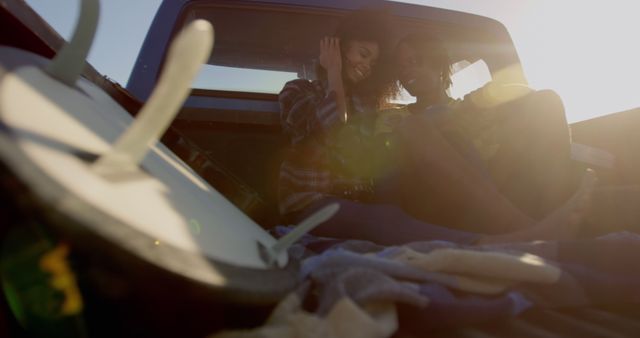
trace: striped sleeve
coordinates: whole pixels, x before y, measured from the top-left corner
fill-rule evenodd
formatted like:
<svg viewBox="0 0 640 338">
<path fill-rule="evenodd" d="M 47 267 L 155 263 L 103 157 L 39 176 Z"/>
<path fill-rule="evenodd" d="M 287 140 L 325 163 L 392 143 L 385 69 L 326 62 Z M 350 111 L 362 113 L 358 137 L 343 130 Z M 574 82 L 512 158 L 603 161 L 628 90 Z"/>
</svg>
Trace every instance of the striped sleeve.
<svg viewBox="0 0 640 338">
<path fill-rule="evenodd" d="M 281 114 L 281 121 L 284 131 L 288 133 L 293 144 L 299 143 L 308 137 L 318 133 L 321 133 L 329 129 L 340 121 L 337 106 L 335 92 L 325 93 L 323 89 L 315 84 L 306 80 L 298 79 L 287 83 L 279 95 L 279 99 Z"/>
</svg>

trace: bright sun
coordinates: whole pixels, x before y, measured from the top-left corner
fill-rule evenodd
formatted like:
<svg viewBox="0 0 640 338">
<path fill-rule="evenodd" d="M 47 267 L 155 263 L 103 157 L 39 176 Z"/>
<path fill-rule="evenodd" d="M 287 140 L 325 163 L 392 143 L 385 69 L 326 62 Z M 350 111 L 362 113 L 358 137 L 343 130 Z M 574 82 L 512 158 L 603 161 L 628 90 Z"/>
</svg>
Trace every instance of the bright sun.
<svg viewBox="0 0 640 338">
<path fill-rule="evenodd" d="M 532 87 L 537 88 L 550 88 L 556 90 L 564 100 L 568 118 L 570 122 L 621 111 L 633 108 L 640 107 L 640 93 L 638 83 L 640 76 L 640 48 L 637 37 L 640 27 L 637 15 L 640 4 L 633 1 L 614 0 L 605 2 L 540 1 L 528 20 L 530 24 L 524 29 L 509 28 L 520 54 L 525 71 Z"/>
<path fill-rule="evenodd" d="M 627 0 L 590 1 L 538 0 L 400 0 L 404 2 L 417 3 L 467 12 L 481 15 L 496 19 L 507 27 L 515 44 L 530 85 L 536 89 L 553 89 L 561 96 L 564 102 L 569 122 L 573 122 L 634 108 L 640 107 L 640 44 L 638 40 L 640 25 L 637 15 L 640 11 L 640 2 Z"/>
</svg>

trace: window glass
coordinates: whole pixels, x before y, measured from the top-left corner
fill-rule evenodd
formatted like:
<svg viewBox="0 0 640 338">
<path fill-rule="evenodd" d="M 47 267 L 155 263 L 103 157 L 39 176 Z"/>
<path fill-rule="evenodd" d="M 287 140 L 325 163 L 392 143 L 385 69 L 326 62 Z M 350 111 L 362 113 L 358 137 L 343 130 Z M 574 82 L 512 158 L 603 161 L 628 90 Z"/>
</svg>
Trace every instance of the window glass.
<svg viewBox="0 0 640 338">
<path fill-rule="evenodd" d="M 330 33 L 336 27 L 340 13 L 323 11 L 301 11 L 279 6 L 260 8 L 244 5 L 232 6 L 203 4 L 187 7 L 185 19 L 186 22 L 196 19 L 206 19 L 213 24 L 215 31 L 215 42 L 211 57 L 193 84 L 194 88 L 203 89 L 266 93 L 278 93 L 287 81 L 298 78 L 314 79 L 314 63 L 319 51 L 318 42 L 320 38 Z"/>
<path fill-rule="evenodd" d="M 487 65 L 483 60 L 478 60 L 472 64 L 466 60 L 462 60 L 453 64 L 451 68 L 452 70 L 452 75 L 451 77 L 452 83 L 451 87 L 447 90 L 448 95 L 455 99 L 461 99 L 467 94 L 491 81 L 492 77 Z M 415 102 L 415 98 L 410 95 L 403 87 L 398 96 L 392 100 L 392 103 L 403 104 L 407 104 Z"/>
<path fill-rule="evenodd" d="M 202 89 L 249 92 L 262 93 L 278 93 L 287 81 L 298 78 L 297 73 L 293 72 L 277 71 L 218 66 L 205 64 L 193 84 L 193 88 Z"/>
<path fill-rule="evenodd" d="M 449 96 L 455 99 L 462 99 L 467 94 L 483 86 L 492 79 L 488 66 L 484 60 L 479 60 L 473 63 L 463 60 L 452 65 L 452 69 L 453 73 L 451 77 L 452 85 L 448 91 Z"/>
<path fill-rule="evenodd" d="M 197 19 L 209 20 L 215 28 L 215 43 L 211 57 L 193 84 L 193 88 L 202 89 L 264 93 L 278 93 L 286 82 L 298 78 L 315 79 L 315 65 L 319 51 L 319 42 L 322 37 L 330 35 L 335 29 L 343 13 L 331 11 L 307 11 L 284 6 L 263 7 L 259 8 L 247 5 L 201 4 L 197 3 L 188 7 L 184 14 L 184 23 Z M 448 91 L 453 98 L 460 98 L 492 79 L 486 63 L 481 60 L 473 63 L 461 61 L 451 66 L 454 72 L 452 77 L 453 85 Z M 398 38 L 409 32 L 430 28 L 415 21 L 401 20 L 394 25 Z M 411 103 L 414 99 L 404 91 L 394 102 L 399 103 Z"/>
</svg>

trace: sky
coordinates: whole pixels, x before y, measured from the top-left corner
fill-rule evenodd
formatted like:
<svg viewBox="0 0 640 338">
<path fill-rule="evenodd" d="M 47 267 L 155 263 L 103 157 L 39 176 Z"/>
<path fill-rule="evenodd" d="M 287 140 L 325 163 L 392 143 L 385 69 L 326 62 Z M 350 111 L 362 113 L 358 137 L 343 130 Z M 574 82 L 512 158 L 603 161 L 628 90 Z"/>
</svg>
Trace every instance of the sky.
<svg viewBox="0 0 640 338">
<path fill-rule="evenodd" d="M 640 25 L 637 15 L 640 9 L 640 3 L 629 0 L 588 1 L 560 0 L 403 0 L 402 2 L 424 4 L 482 15 L 498 20 L 506 26 L 511 35 L 519 55 L 530 86 L 535 89 L 554 89 L 564 101 L 569 123 L 629 109 L 640 107 L 640 47 L 638 40 Z M 141 45 L 161 0 L 102 0 L 101 5 L 101 17 L 94 45 L 88 57 L 89 61 L 98 71 L 125 86 Z M 75 24 L 79 0 L 26 0 L 30 5 L 42 16 L 65 38 L 69 38 Z"/>
</svg>

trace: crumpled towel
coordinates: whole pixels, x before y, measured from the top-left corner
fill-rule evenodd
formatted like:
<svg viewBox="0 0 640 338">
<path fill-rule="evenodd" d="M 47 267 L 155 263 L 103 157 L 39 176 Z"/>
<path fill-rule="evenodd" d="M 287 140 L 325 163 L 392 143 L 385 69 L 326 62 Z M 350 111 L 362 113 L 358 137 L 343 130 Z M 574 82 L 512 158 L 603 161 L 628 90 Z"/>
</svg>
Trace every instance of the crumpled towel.
<svg viewBox="0 0 640 338">
<path fill-rule="evenodd" d="M 325 317 L 321 317 L 303 310 L 301 306 L 301 299 L 296 292 L 290 294 L 280 302 L 264 325 L 254 329 L 247 330 L 225 331 L 212 336 L 210 338 L 326 338 L 382 338 L 391 336 L 398 329 L 398 323 L 395 305 L 391 302 L 370 303 L 359 306 L 348 297 L 344 297 L 337 301 Z"/>
<path fill-rule="evenodd" d="M 300 278 L 305 281 L 297 291 L 292 293 L 279 303 L 263 326 L 254 329 L 223 332 L 216 335 L 211 338 L 249 338 L 286 337 L 375 338 L 389 337 L 399 328 L 395 304 L 407 304 L 419 309 L 426 307 L 429 301 L 420 291 L 419 285 L 402 279 L 394 278 L 389 272 L 396 271 L 388 265 L 396 267 L 402 264 L 379 258 L 367 265 L 363 262 L 373 259 L 356 254 L 338 250 L 308 259 L 304 262 L 314 268 L 308 267 L 309 274 Z M 314 300 L 317 305 L 311 313 L 302 307 L 303 300 Z M 404 267 L 409 270 L 413 270 L 419 275 L 431 276 L 431 274 L 409 267 Z"/>
<path fill-rule="evenodd" d="M 387 251 L 385 254 L 389 259 L 431 272 L 439 272 L 453 275 L 457 280 L 457 285 L 450 285 L 462 290 L 482 294 L 497 294 L 503 292 L 510 286 L 519 282 L 527 282 L 545 284 L 553 284 L 559 280 L 562 272 L 559 268 L 548 263 L 541 257 L 526 253 L 517 254 L 449 248 L 437 249 L 427 253 L 422 253 L 407 247 L 397 247 L 391 252 Z"/>
</svg>

